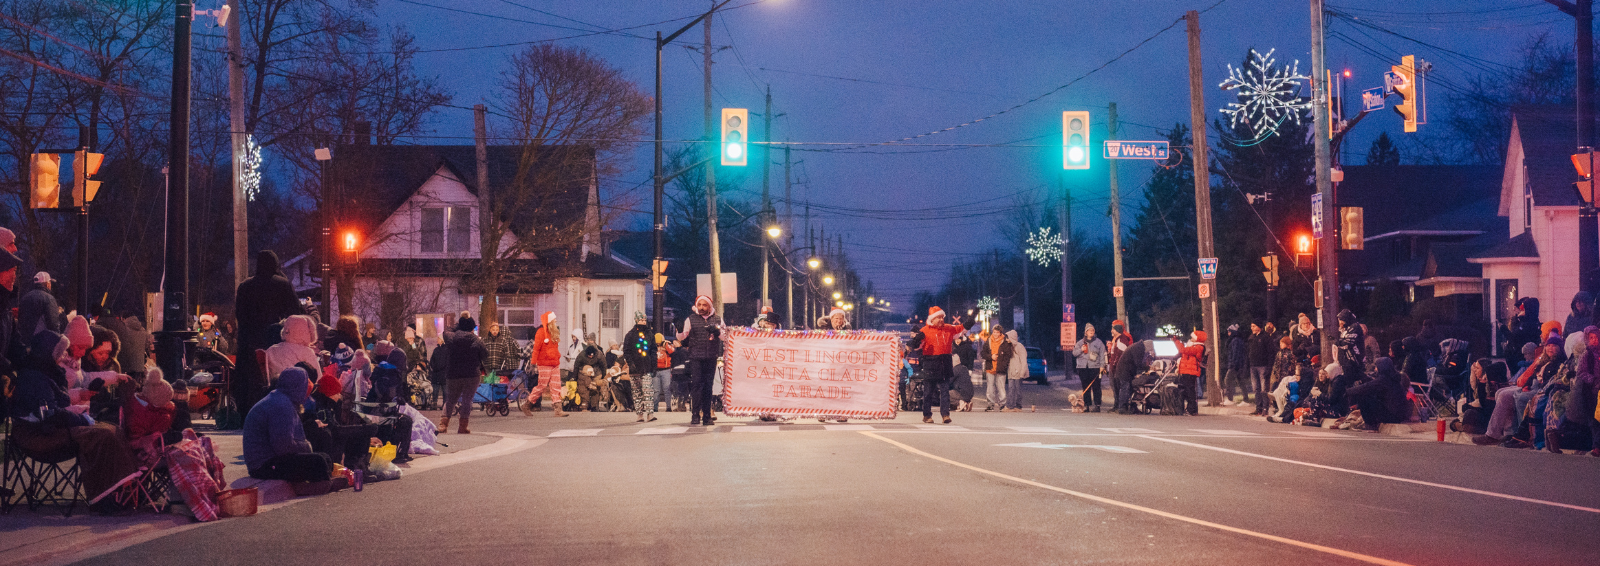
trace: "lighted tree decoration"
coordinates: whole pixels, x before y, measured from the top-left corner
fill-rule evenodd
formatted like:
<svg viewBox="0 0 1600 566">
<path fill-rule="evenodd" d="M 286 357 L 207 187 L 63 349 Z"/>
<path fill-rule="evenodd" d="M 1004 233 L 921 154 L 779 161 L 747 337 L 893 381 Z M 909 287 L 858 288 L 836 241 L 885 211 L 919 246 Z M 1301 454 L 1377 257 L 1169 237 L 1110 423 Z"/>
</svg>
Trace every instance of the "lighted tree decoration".
<svg viewBox="0 0 1600 566">
<path fill-rule="evenodd" d="M 1230 103 L 1220 111 L 1229 117 L 1229 127 L 1236 128 L 1243 124 L 1249 128 L 1254 137 L 1248 140 L 1234 141 L 1239 145 L 1245 146 L 1257 144 L 1274 135 L 1280 126 L 1291 120 L 1297 125 L 1301 123 L 1301 114 L 1311 108 L 1312 101 L 1299 95 L 1301 84 L 1311 79 L 1299 73 L 1297 60 L 1289 66 L 1277 66 L 1273 58 L 1274 49 L 1264 55 L 1252 49 L 1246 65 L 1238 68 L 1228 65 L 1229 77 L 1218 86 L 1225 90 L 1238 90 L 1238 102 Z"/>
<path fill-rule="evenodd" d="M 248 201 L 254 201 L 259 193 L 261 181 L 262 149 L 254 140 L 253 136 L 247 136 L 245 141 L 243 154 L 241 158 L 241 175 L 240 179 L 241 189 Z"/>
<path fill-rule="evenodd" d="M 1025 251 L 1028 256 L 1042 266 L 1048 266 L 1061 260 L 1063 256 L 1063 251 L 1062 247 L 1064 242 L 1062 234 L 1052 232 L 1051 227 L 1043 227 L 1038 232 L 1030 234 L 1027 240 L 1028 246 Z"/>
</svg>

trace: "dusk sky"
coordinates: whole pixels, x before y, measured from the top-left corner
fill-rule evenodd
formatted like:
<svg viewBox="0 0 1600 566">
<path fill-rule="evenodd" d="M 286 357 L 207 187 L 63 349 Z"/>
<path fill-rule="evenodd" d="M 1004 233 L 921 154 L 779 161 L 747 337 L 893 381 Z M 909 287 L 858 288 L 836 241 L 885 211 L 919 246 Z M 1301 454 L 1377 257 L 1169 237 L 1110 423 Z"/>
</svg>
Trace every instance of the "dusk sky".
<svg viewBox="0 0 1600 566">
<path fill-rule="evenodd" d="M 1043 205 L 1059 191 L 1061 110 L 1093 111 L 1096 140 L 1104 139 L 1106 105 L 1116 101 L 1124 139 L 1159 139 L 1158 130 L 1189 121 L 1185 25 L 1172 25 L 1187 9 L 1201 10 L 1207 117 L 1215 119 L 1232 96 L 1216 87 L 1252 47 L 1310 73 L 1309 3 L 1277 0 L 1146 0 L 1134 2 L 735 0 L 713 21 L 716 52 L 714 106 L 762 110 L 762 90 L 770 84 L 775 104 L 774 139 L 802 142 L 795 147 L 795 201 L 888 212 L 851 216 L 812 210 L 812 226 L 843 235 L 859 270 L 898 308 L 916 291 L 941 286 L 952 260 L 1000 243 L 1000 224 L 1014 222 L 1009 205 L 1020 193 Z M 380 0 L 378 21 L 405 27 L 419 38 L 420 54 L 420 71 L 437 76 L 459 106 L 497 101 L 497 79 L 506 57 L 521 46 L 450 50 L 553 39 L 674 20 L 615 33 L 559 40 L 600 55 L 651 92 L 654 32 L 670 33 L 712 5 L 708 0 L 481 0 Z M 1402 2 L 1348 1 L 1328 4 L 1406 38 L 1332 19 L 1328 41 L 1329 67 L 1351 70 L 1350 93 L 1382 84 L 1382 73 L 1404 53 L 1434 62 L 1434 77 L 1460 85 L 1473 76 L 1514 62 L 1515 52 L 1528 38 L 1547 31 L 1557 43 L 1570 43 L 1572 20 L 1543 1 L 1434 0 Z M 683 46 L 700 44 L 704 34 L 697 26 L 664 52 L 665 139 L 684 140 L 701 137 L 703 114 L 701 55 Z M 1075 201 L 1074 224 L 1108 239 L 1106 168 L 1097 157 L 1093 171 L 1068 185 Z M 1400 119 L 1387 110 L 1362 122 L 1347 147 L 1347 163 L 1359 163 L 1380 130 L 1400 137 Z M 638 145 L 634 168 L 608 184 L 608 191 L 632 191 L 648 209 L 649 145 Z M 1125 222 L 1130 222 L 1152 167 L 1128 160 L 1120 167 Z M 471 143 L 471 111 L 446 107 L 432 123 L 433 135 L 461 137 L 443 143 Z M 836 144 L 885 142 L 940 130 L 993 114 L 1056 91 L 994 118 L 890 147 L 842 149 Z M 726 196 L 754 199 L 760 194 L 758 152 L 742 187 L 718 187 Z M 893 210 L 966 207 L 977 214 L 955 219 Z M 1436 123 L 1448 89 L 1429 85 Z M 782 165 L 772 170 L 775 197 L 782 198 Z M 1153 39 L 1095 73 L 1083 76 L 1154 35 Z M 916 144 L 1008 144 L 1003 148 Z M 648 217 L 640 214 L 629 226 L 647 229 Z M 1343 42 L 1336 33 L 1360 42 L 1365 51 Z M 750 135 L 760 140 L 758 116 Z"/>
</svg>

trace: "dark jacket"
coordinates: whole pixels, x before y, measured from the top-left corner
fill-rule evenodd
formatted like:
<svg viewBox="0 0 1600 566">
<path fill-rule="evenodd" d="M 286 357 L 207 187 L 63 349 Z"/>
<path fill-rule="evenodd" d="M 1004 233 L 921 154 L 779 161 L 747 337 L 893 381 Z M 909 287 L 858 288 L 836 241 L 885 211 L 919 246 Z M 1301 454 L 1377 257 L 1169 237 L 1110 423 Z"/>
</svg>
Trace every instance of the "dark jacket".
<svg viewBox="0 0 1600 566">
<path fill-rule="evenodd" d="M 100 319 L 99 323 L 116 334 L 120 343 L 117 358 L 118 364 L 125 373 L 136 376 L 142 376 L 145 372 L 149 344 L 148 339 L 149 333 L 139 324 L 137 319 L 123 319 L 112 316 L 107 316 Z"/>
<path fill-rule="evenodd" d="M 441 383 L 446 380 L 446 377 L 449 371 L 449 349 L 442 343 L 434 348 L 429 362 L 430 380 L 437 383 Z"/>
<path fill-rule="evenodd" d="M 37 415 L 41 407 L 48 409 L 61 409 L 70 405 L 65 372 L 53 359 L 54 350 L 61 341 L 62 336 L 53 332 L 45 331 L 32 336 L 30 353 L 19 365 L 14 387 L 14 392 L 10 402 L 10 414 L 14 419 L 32 414 Z"/>
<path fill-rule="evenodd" d="M 477 379 L 481 377 L 488 354 L 486 347 L 476 334 L 471 332 L 458 330 L 445 333 L 442 347 L 447 348 L 449 357 L 446 378 L 450 380 L 463 379 Z"/>
<path fill-rule="evenodd" d="M 1540 303 L 1537 298 L 1525 297 L 1518 300 L 1516 304 L 1524 310 L 1514 317 L 1510 323 L 1509 331 L 1510 339 L 1503 345 L 1502 352 L 1506 359 L 1508 366 L 1514 367 L 1525 361 L 1522 356 L 1521 349 L 1526 343 L 1542 344 L 1540 329 L 1542 322 L 1540 318 Z"/>
<path fill-rule="evenodd" d="M 1562 329 L 1567 334 L 1581 332 L 1587 327 L 1596 324 L 1593 310 L 1594 302 L 1593 295 L 1583 290 L 1574 295 L 1571 305 L 1571 312 L 1566 319 Z"/>
<path fill-rule="evenodd" d="M 255 471 L 272 458 L 280 455 L 310 453 L 312 448 L 305 435 L 299 415 L 300 408 L 308 398 L 308 375 L 302 370 L 295 368 L 283 372 L 278 379 L 276 389 L 254 405 L 245 418 L 243 434 L 243 449 L 248 471 Z"/>
<path fill-rule="evenodd" d="M 1321 328 L 1314 328 L 1309 335 L 1301 334 L 1298 323 L 1290 329 L 1294 354 L 1300 364 L 1309 364 L 1312 357 L 1320 355 L 1321 349 Z"/>
<path fill-rule="evenodd" d="M 719 316 L 715 314 L 703 317 L 698 314 L 690 314 L 684 323 L 689 335 L 682 340 L 683 345 L 689 352 L 689 359 L 699 360 L 714 359 L 720 357 L 722 353 L 722 342 L 719 329 L 723 324 Z"/>
<path fill-rule="evenodd" d="M 1338 355 L 1338 362 L 1353 361 L 1364 364 L 1365 354 L 1365 335 L 1359 323 L 1353 323 L 1339 330 L 1338 338 L 1335 345 Z"/>
<path fill-rule="evenodd" d="M 628 365 L 630 374 L 636 376 L 648 374 L 654 372 L 656 368 L 657 345 L 655 341 L 654 332 L 648 324 L 637 324 L 626 333 L 622 341 L 623 357 Z"/>
<path fill-rule="evenodd" d="M 1371 424 L 1399 422 L 1410 414 L 1406 394 L 1409 387 L 1404 376 L 1395 370 L 1391 358 L 1380 358 L 1377 363 L 1378 370 L 1371 380 L 1350 388 L 1345 396 L 1354 402 L 1364 398 L 1377 400 L 1385 415 L 1363 415 L 1364 420 Z"/>
<path fill-rule="evenodd" d="M 1241 377 L 1245 377 L 1244 372 L 1248 371 L 1249 362 L 1247 341 L 1241 332 L 1234 331 L 1229 342 L 1228 349 L 1227 366 L 1229 370 L 1234 370 L 1240 373 Z"/>
<path fill-rule="evenodd" d="M 305 309 L 298 303 L 293 286 L 282 273 L 277 255 L 269 250 L 262 250 L 256 256 L 256 274 L 238 286 L 235 305 L 239 336 L 236 342 L 239 356 L 254 356 L 253 349 L 261 349 L 281 341 L 281 337 L 271 329 L 290 315 L 305 314 Z M 250 365 L 241 363 L 241 367 Z"/>
<path fill-rule="evenodd" d="M 1010 361 L 1014 354 L 1014 346 L 1010 340 L 1006 340 L 1001 343 L 996 351 L 989 346 L 989 342 L 986 340 L 979 345 L 980 356 L 985 360 L 985 373 L 994 373 L 1001 376 L 1006 376 Z"/>
<path fill-rule="evenodd" d="M 61 333 L 63 324 L 62 311 L 56 298 L 46 289 L 39 287 L 31 290 L 24 295 L 19 303 L 17 317 L 19 329 L 23 337 L 30 338 L 37 332 L 45 330 L 57 333 Z"/>
<path fill-rule="evenodd" d="M 17 329 L 15 318 L 11 314 L 15 296 L 14 291 L 0 287 L 0 375 L 12 375 L 26 355 L 28 342 L 22 338 Z"/>
<path fill-rule="evenodd" d="M 1415 339 L 1410 336 L 1402 340 L 1406 354 L 1401 367 L 1401 372 L 1410 382 L 1419 383 L 1428 383 L 1427 368 L 1428 370 L 1427 360 L 1428 352 L 1426 348 Z"/>
<path fill-rule="evenodd" d="M 1273 362 L 1277 343 L 1276 338 L 1269 335 L 1264 331 L 1253 335 L 1248 338 L 1247 353 L 1250 367 L 1270 367 Z"/>
<path fill-rule="evenodd" d="M 348 346 L 351 350 L 363 349 L 360 339 L 351 335 L 334 330 L 330 330 L 328 335 L 323 339 L 321 349 L 331 353 L 336 352 L 341 344 Z"/>
<path fill-rule="evenodd" d="M 1135 377 L 1148 369 L 1145 341 L 1135 341 L 1119 358 L 1112 372 L 1113 379 L 1124 382 L 1131 382 Z"/>
<path fill-rule="evenodd" d="M 574 376 L 580 374 L 583 367 L 590 366 L 594 368 L 594 374 L 596 379 L 605 376 L 605 358 L 604 354 L 599 347 L 591 344 L 583 344 L 582 349 L 575 358 L 574 365 L 572 369 Z"/>
</svg>

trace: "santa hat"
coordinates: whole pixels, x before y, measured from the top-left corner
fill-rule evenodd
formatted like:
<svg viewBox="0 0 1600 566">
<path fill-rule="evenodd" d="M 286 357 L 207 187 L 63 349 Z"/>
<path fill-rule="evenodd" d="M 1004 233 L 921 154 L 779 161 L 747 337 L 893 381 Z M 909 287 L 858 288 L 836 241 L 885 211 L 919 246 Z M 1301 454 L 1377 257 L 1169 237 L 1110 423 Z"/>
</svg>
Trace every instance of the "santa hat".
<svg viewBox="0 0 1600 566">
<path fill-rule="evenodd" d="M 73 316 L 69 321 L 66 330 L 66 336 L 70 341 L 71 346 L 86 348 L 92 347 L 94 341 L 87 319 L 81 316 Z"/>
<path fill-rule="evenodd" d="M 552 311 L 547 311 L 544 317 L 544 324 L 551 324 L 555 323 L 557 318 L 555 313 Z"/>
<path fill-rule="evenodd" d="M 703 299 L 708 305 L 712 303 L 712 299 L 706 295 L 697 295 L 694 302 L 694 303 L 697 306 Z"/>
<path fill-rule="evenodd" d="M 217 320 L 217 316 L 213 312 L 208 312 L 200 315 L 197 319 L 201 322 L 207 322 L 215 324 Z"/>
<path fill-rule="evenodd" d="M 829 315 L 830 317 L 836 315 L 844 316 L 847 314 L 842 308 L 836 307 L 830 311 Z"/>
<path fill-rule="evenodd" d="M 945 313 L 941 307 L 935 306 L 931 306 L 929 309 L 927 318 L 930 320 L 936 316 L 944 315 Z"/>
</svg>

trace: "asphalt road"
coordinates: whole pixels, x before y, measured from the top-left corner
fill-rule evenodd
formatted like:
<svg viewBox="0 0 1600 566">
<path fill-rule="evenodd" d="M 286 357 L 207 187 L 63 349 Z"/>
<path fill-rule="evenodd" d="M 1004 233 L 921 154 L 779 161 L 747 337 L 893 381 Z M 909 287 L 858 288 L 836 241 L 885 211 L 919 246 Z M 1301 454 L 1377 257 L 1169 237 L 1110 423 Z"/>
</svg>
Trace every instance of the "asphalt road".
<svg viewBox="0 0 1600 566">
<path fill-rule="evenodd" d="M 812 421 L 778 425 L 724 416 L 715 428 L 687 427 L 685 413 L 661 413 L 657 423 L 634 424 L 631 414 L 473 418 L 474 432 L 540 436 L 520 451 L 429 471 L 359 492 L 336 493 L 247 518 L 206 525 L 87 560 L 84 564 L 837 564 L 1586 564 L 1600 554 L 1600 459 L 1447 444 L 1422 434 L 1401 438 L 1273 424 L 1236 417 L 1119 416 L 1042 410 L 1036 413 L 957 413 L 953 425 L 921 425 L 920 415 L 902 414 L 897 421 L 824 426 Z"/>
</svg>

